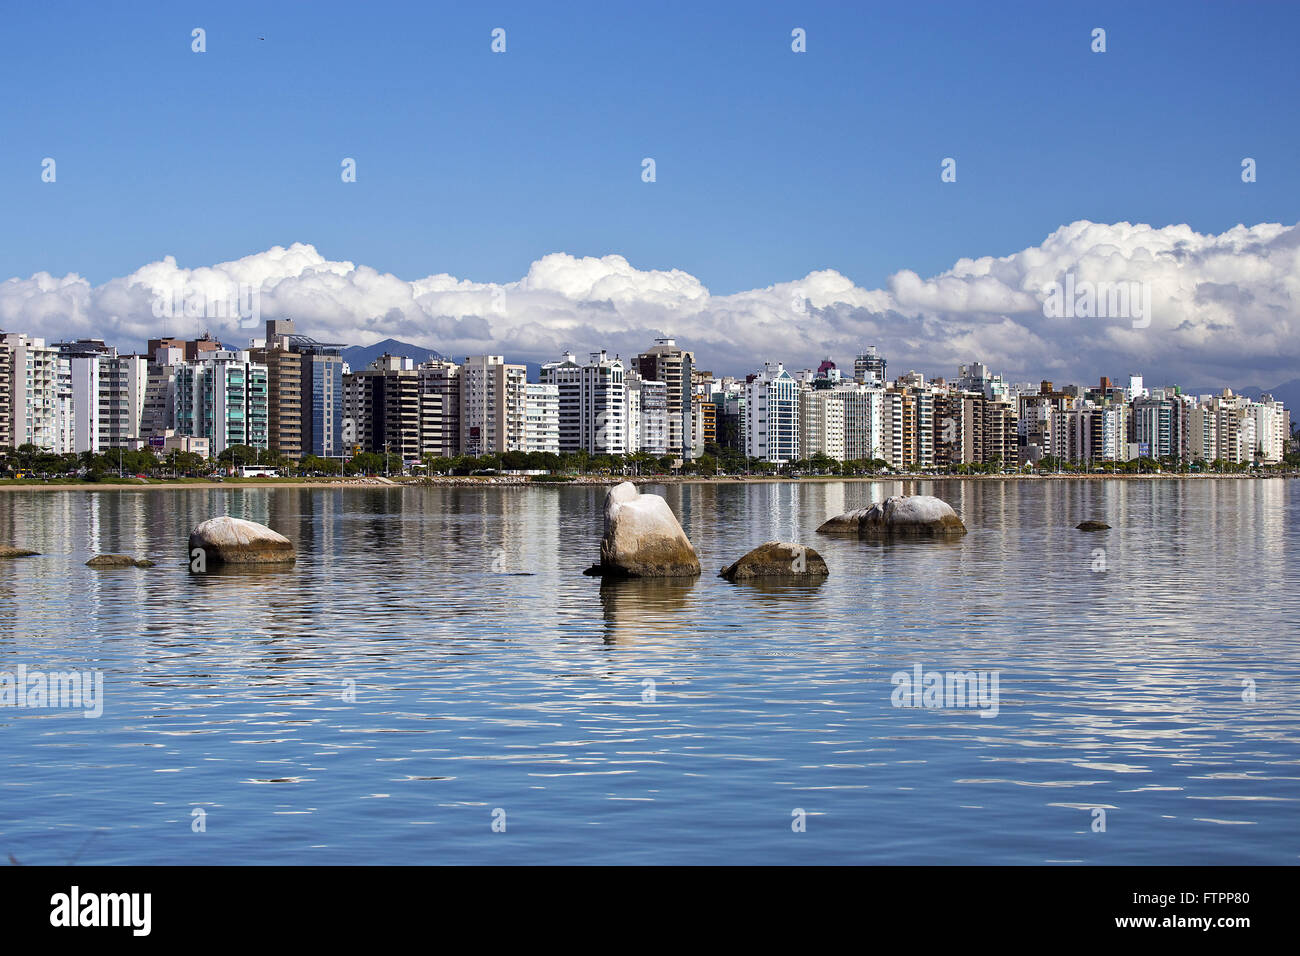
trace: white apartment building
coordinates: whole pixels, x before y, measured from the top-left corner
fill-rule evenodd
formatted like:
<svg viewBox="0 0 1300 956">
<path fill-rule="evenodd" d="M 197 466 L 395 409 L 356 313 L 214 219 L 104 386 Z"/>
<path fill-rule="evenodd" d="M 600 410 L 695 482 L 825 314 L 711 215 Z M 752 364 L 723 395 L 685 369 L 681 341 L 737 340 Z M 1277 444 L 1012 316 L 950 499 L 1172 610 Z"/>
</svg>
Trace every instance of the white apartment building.
<svg viewBox="0 0 1300 956">
<path fill-rule="evenodd" d="M 1290 412 L 1269 395 L 1262 395 L 1258 402 L 1225 389 L 1220 395 L 1205 398 L 1188 412 L 1189 452 L 1191 457 L 1209 462 L 1219 459 L 1238 464 L 1252 462 L 1279 463 L 1285 454 L 1287 440 L 1290 436 Z"/>
<path fill-rule="evenodd" d="M 559 435 L 559 391 L 556 385 L 544 383 L 526 383 L 525 449 L 529 452 L 558 454 L 560 450 Z"/>
<path fill-rule="evenodd" d="M 1286 443 L 1290 436 L 1290 414 L 1281 402 L 1274 401 L 1270 395 L 1264 394 L 1258 402 L 1251 402 L 1244 411 L 1244 416 L 1252 421 L 1254 428 L 1254 444 L 1251 452 L 1260 461 L 1266 463 L 1276 463 L 1281 462 L 1286 452 Z"/>
<path fill-rule="evenodd" d="M 628 454 L 641 451 L 643 434 L 641 415 L 641 406 L 644 381 L 635 368 L 626 368 L 624 375 L 624 390 L 625 400 L 624 417 Z"/>
<path fill-rule="evenodd" d="M 836 390 L 844 406 L 844 460 L 852 461 L 884 458 L 883 447 L 883 414 L 885 390 L 881 387 L 865 385 L 847 385 Z"/>
<path fill-rule="evenodd" d="M 46 346 L 44 339 L 29 336 L 24 333 L 9 333 L 0 338 L 0 344 L 6 351 L 9 382 L 9 438 L 14 447 L 30 444 L 52 451 L 60 451 L 60 409 L 58 391 L 58 350 Z"/>
<path fill-rule="evenodd" d="M 668 404 L 668 388 L 666 383 L 642 378 L 638 375 L 636 386 L 639 415 L 636 442 L 629 445 L 636 450 L 658 456 L 669 455 L 671 443 Z"/>
<path fill-rule="evenodd" d="M 591 352 L 588 363 L 579 364 L 572 353 L 566 352 L 561 360 L 543 365 L 541 369 L 541 382 L 557 387 L 559 406 L 559 449 L 564 452 L 586 451 L 593 454 L 624 454 L 636 448 L 629 446 L 627 425 L 628 405 L 625 384 L 625 369 L 623 361 L 602 351 Z"/>
<path fill-rule="evenodd" d="M 100 404 L 98 398 L 101 391 L 99 356 L 94 355 L 63 356 L 69 367 L 68 378 L 70 385 L 73 413 L 73 451 L 79 453 L 89 451 L 97 453 L 101 450 L 100 441 Z"/>
<path fill-rule="evenodd" d="M 540 383 L 556 386 L 558 393 L 559 421 L 559 450 L 564 453 L 576 452 L 582 448 L 581 401 L 582 376 L 581 368 L 572 352 L 565 352 L 560 360 L 542 365 L 540 371 Z"/>
<path fill-rule="evenodd" d="M 821 454 L 840 461 L 845 460 L 846 448 L 845 403 L 843 390 L 823 388 L 806 388 L 799 391 L 800 456 L 806 459 Z"/>
<path fill-rule="evenodd" d="M 887 462 L 891 467 L 902 468 L 905 460 L 904 451 L 904 397 L 902 392 L 894 388 L 886 388 L 882 396 L 880 458 Z"/>
<path fill-rule="evenodd" d="M 748 457 L 778 464 L 783 464 L 800 459 L 799 428 L 800 405 L 798 384 L 781 363 L 766 363 L 762 372 L 746 384 L 746 453 Z"/>
<path fill-rule="evenodd" d="M 70 451 L 98 453 L 113 448 L 142 447 L 144 413 L 149 382 L 149 364 L 146 356 L 118 355 L 116 349 L 99 341 L 83 340 L 58 345 L 62 369 L 60 375 L 70 396 L 72 429 Z"/>
<path fill-rule="evenodd" d="M 501 355 L 479 355 L 466 358 L 459 371 L 460 452 L 470 455 L 526 450 L 526 369 L 525 365 L 507 364 Z"/>
<path fill-rule="evenodd" d="M 55 361 L 56 388 L 55 393 L 55 420 L 54 427 L 55 443 L 52 450 L 57 454 L 72 454 L 76 449 L 76 434 L 75 407 L 73 399 L 73 378 L 71 361 L 67 356 L 57 355 Z"/>
</svg>

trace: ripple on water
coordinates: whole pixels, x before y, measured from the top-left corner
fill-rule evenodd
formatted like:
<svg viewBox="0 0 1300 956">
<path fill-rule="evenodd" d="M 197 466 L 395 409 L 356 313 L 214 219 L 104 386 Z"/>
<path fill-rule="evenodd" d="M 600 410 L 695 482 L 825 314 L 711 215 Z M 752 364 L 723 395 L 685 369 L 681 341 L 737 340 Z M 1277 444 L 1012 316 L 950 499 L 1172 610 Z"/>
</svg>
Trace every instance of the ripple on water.
<svg viewBox="0 0 1300 956">
<path fill-rule="evenodd" d="M 0 536 L 46 552 L 38 562 L 0 562 L 0 668 L 101 669 L 105 679 L 104 716 L 10 708 L 0 714 L 0 755 L 6 763 L 0 850 L 30 862 L 132 863 L 201 862 L 648 862 L 1293 863 L 1300 824 L 1293 808 L 1300 757 L 1300 652 L 1292 481 L 986 482 L 669 485 L 663 492 L 710 569 L 769 539 L 814 543 L 832 570 L 818 588 L 741 588 L 707 574 L 692 582 L 612 582 L 581 576 L 600 531 L 600 488 L 238 489 L 120 493 L 16 493 L 5 497 Z M 869 543 L 815 535 L 823 518 L 904 490 L 936 493 L 953 503 L 972 531 L 957 543 Z M 221 510 L 272 525 L 298 542 L 299 564 L 271 574 L 193 576 L 183 566 L 183 543 L 191 525 Z M 998 670 L 998 714 L 891 706 L 892 674 L 919 666 L 932 671 Z M 80 564 L 95 552 L 147 554 L 160 564 L 136 575 L 97 575 Z M 1072 528 L 1086 514 L 1114 525 L 1103 543 Z M 195 807 L 223 840 L 188 841 Z M 1107 572 L 1091 571 L 1095 547 L 1106 547 Z M 1106 833 L 1091 831 L 1096 810 L 1106 811 Z M 496 810 L 508 821 L 505 835 L 492 831 Z"/>
</svg>

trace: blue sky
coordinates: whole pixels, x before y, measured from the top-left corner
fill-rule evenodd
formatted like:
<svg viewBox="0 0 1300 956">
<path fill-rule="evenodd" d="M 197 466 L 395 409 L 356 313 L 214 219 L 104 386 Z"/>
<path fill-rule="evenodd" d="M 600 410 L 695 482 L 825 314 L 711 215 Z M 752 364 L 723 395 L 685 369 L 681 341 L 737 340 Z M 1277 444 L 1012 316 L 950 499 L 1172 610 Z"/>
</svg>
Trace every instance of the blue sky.
<svg viewBox="0 0 1300 956">
<path fill-rule="evenodd" d="M 409 278 L 442 272 L 486 282 L 514 281 L 545 253 L 623 254 L 639 269 L 684 269 L 717 294 L 762 287 L 830 267 L 871 289 L 901 268 L 932 276 L 963 256 L 1009 255 L 1073 220 L 1187 223 L 1200 232 L 1222 232 L 1235 224 L 1300 220 L 1300 127 L 1296 122 L 1298 5 L 1281 3 L 997 4 L 615 3 L 438 4 L 34 3 L 9 5 L 0 37 L 0 70 L 7 93 L 0 104 L 0 277 L 77 272 L 97 284 L 170 254 L 184 266 L 207 265 L 293 242 L 311 242 L 323 253 Z M 1245 186 L 1238 175 L 1244 155 L 1258 160 L 1258 182 Z M 942 158 L 958 159 L 958 182 L 939 182 Z M 343 157 L 357 159 L 358 183 L 339 181 Z M 507 29 L 507 53 L 489 52 L 492 28 Z M 1088 49 L 1094 26 L 1108 30 L 1105 55 Z M 207 53 L 191 53 L 191 28 L 207 29 Z M 793 27 L 806 28 L 808 53 L 790 52 Z M 58 183 L 40 182 L 40 163 L 56 158 Z M 657 183 L 641 182 L 641 159 L 656 159 Z"/>
</svg>

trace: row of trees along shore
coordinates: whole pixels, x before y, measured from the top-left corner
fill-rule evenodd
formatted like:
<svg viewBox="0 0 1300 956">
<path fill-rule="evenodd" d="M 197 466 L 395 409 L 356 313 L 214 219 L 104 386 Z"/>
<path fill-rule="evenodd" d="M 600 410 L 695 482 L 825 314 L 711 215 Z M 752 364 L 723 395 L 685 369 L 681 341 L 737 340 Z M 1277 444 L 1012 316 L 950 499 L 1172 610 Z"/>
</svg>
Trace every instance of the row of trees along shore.
<svg viewBox="0 0 1300 956">
<path fill-rule="evenodd" d="M 558 478 L 591 475 L 629 476 L 661 474 L 787 476 L 859 476 L 900 472 L 878 458 L 842 462 L 820 454 L 780 466 L 710 443 L 700 458 L 678 464 L 675 457 L 646 454 L 608 455 L 576 453 L 511 452 L 449 458 L 426 455 L 421 462 L 405 467 L 400 455 L 360 452 L 349 458 L 325 458 L 309 455 L 295 461 L 276 451 L 241 445 L 230 446 L 213 461 L 192 453 L 172 451 L 159 455 L 150 450 L 113 449 L 102 453 L 55 454 L 31 445 L 0 449 L 0 477 L 97 481 L 141 475 L 151 478 L 206 478 L 226 475 L 242 465 L 274 468 L 283 477 L 356 476 L 461 476 L 533 471 Z M 1002 461 L 935 467 L 923 471 L 939 475 L 1023 474 L 1282 473 L 1300 470 L 1300 455 L 1292 451 L 1281 463 L 1271 464 L 1165 458 L 1077 463 L 1046 456 L 1034 465 L 1005 465 Z"/>
</svg>

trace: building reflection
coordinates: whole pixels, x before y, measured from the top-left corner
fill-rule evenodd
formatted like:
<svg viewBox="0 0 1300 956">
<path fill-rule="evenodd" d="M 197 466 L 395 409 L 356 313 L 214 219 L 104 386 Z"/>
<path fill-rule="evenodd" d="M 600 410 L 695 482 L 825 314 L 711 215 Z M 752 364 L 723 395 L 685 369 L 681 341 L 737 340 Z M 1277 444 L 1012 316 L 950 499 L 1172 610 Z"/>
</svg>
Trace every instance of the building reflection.
<svg viewBox="0 0 1300 956">
<path fill-rule="evenodd" d="M 600 579 L 599 596 L 605 627 L 604 641 L 608 644 L 631 644 L 647 639 L 676 637 L 690 633 L 698 611 L 693 595 L 697 582 L 694 578 L 604 578 Z"/>
</svg>

